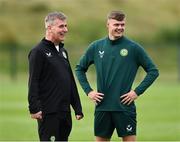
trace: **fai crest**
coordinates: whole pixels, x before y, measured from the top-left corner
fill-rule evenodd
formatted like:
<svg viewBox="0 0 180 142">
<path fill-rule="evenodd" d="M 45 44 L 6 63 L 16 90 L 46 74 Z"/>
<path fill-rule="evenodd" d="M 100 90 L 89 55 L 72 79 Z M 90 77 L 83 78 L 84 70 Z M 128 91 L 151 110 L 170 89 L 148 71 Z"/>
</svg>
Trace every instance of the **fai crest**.
<svg viewBox="0 0 180 142">
<path fill-rule="evenodd" d="M 127 56 L 128 54 L 128 50 L 126 49 L 121 49 L 120 51 L 120 55 L 123 56 Z"/>
</svg>

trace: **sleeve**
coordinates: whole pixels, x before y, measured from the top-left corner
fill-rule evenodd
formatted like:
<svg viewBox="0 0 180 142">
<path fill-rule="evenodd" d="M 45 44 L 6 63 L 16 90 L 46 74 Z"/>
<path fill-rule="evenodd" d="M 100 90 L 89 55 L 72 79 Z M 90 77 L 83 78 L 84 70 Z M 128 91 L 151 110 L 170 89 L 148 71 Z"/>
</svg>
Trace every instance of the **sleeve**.
<svg viewBox="0 0 180 142">
<path fill-rule="evenodd" d="M 141 95 L 156 79 L 159 75 L 159 72 L 156 66 L 153 62 L 152 60 L 141 46 L 138 46 L 136 51 L 136 55 L 137 61 L 139 66 L 143 66 L 142 67 L 145 71 L 147 73 L 145 77 L 141 83 L 135 88 L 135 93 L 136 91 L 137 95 Z"/>
<path fill-rule="evenodd" d="M 82 115 L 83 117 L 82 106 L 80 100 L 79 94 L 77 88 L 75 80 L 73 74 L 70 64 L 69 60 L 68 59 L 70 69 L 71 79 L 71 105 L 73 108 L 75 112 L 75 115 Z M 66 50 L 65 51 L 67 56 L 67 60 L 68 58 L 68 54 Z"/>
<path fill-rule="evenodd" d="M 32 50 L 29 54 L 28 58 L 29 60 L 29 77 L 28 88 L 29 86 L 28 91 L 28 95 L 29 109 L 30 113 L 35 113 L 41 110 L 41 105 L 39 97 L 39 86 L 40 76 L 43 64 L 43 58 L 39 51 L 35 50 Z"/>
<path fill-rule="evenodd" d="M 71 69 L 72 80 L 71 89 L 71 95 L 72 93 L 71 98 L 71 104 L 74 110 L 76 115 L 82 115 L 83 117 L 82 106 L 80 100 L 79 94 L 77 88 L 74 77 Z"/>
<path fill-rule="evenodd" d="M 94 63 L 94 49 L 95 45 L 92 43 L 88 48 L 84 55 L 81 57 L 79 62 L 76 66 L 75 73 L 76 71 L 76 75 L 79 81 L 81 86 L 86 94 L 88 95 L 89 92 L 93 90 L 90 85 L 87 79 L 86 73 L 90 65 Z"/>
</svg>

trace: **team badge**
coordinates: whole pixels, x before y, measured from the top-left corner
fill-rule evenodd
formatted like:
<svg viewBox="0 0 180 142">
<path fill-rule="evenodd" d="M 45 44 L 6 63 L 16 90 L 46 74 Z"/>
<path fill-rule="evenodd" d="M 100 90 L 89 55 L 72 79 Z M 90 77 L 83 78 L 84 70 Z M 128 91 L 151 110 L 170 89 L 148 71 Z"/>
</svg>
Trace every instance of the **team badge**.
<svg viewBox="0 0 180 142">
<path fill-rule="evenodd" d="M 128 54 L 128 50 L 126 49 L 121 49 L 120 51 L 120 55 L 123 56 L 127 56 Z"/>
<path fill-rule="evenodd" d="M 63 57 L 67 59 L 67 56 L 65 52 L 63 50 L 62 53 Z"/>
<path fill-rule="evenodd" d="M 103 58 L 104 55 L 104 51 L 99 51 L 99 54 L 100 58 Z"/>
<path fill-rule="evenodd" d="M 51 136 L 50 139 L 51 142 L 55 142 L 55 136 Z"/>
</svg>

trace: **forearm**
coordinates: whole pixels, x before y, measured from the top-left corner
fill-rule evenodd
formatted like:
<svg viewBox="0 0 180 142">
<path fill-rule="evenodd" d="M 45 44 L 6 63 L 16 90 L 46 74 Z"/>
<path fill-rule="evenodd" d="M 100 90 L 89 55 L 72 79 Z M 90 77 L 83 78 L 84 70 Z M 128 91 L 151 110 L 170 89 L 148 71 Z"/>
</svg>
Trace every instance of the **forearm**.
<svg viewBox="0 0 180 142">
<path fill-rule="evenodd" d="M 137 95 L 142 95 L 140 94 L 144 93 L 145 90 L 150 86 L 151 86 L 151 85 L 156 79 L 159 75 L 159 73 L 157 69 L 154 69 L 149 72 L 147 74 L 144 79 L 138 86 L 139 87 L 136 87 L 134 91 L 135 91 Z"/>
<path fill-rule="evenodd" d="M 89 92 L 93 90 L 90 85 L 87 79 L 86 72 L 87 71 L 83 70 L 80 66 L 77 66 L 76 69 L 76 75 L 78 79 L 81 86 L 86 94 L 88 95 Z"/>
<path fill-rule="evenodd" d="M 28 88 L 29 86 L 28 95 L 29 109 L 30 113 L 36 113 L 40 111 L 41 109 L 41 104 L 39 96 L 39 88 L 40 84 L 39 86 L 40 79 L 43 63 L 43 56 L 36 50 L 32 50 L 34 51 L 31 51 L 28 57 L 29 61 L 29 77 Z"/>
<path fill-rule="evenodd" d="M 41 103 L 39 99 L 39 95 L 38 93 L 39 91 L 38 86 L 39 86 L 37 81 L 34 81 L 30 80 L 29 85 L 28 95 L 29 109 L 30 113 L 35 113 L 40 111 L 41 109 Z"/>
</svg>

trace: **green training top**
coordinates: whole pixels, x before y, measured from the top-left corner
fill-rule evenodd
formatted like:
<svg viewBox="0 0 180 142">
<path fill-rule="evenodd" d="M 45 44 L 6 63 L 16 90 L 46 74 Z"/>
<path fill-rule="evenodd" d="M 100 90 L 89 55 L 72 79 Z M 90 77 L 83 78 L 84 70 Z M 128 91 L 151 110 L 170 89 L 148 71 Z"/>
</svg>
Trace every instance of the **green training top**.
<svg viewBox="0 0 180 142">
<path fill-rule="evenodd" d="M 86 94 L 93 90 L 87 80 L 86 73 L 90 65 L 93 64 L 95 65 L 97 76 L 97 91 L 104 94 L 104 98 L 96 107 L 96 111 L 127 111 L 133 113 L 131 114 L 136 114 L 136 110 L 134 102 L 129 105 L 126 104 L 124 105 L 121 103 L 120 96 L 130 91 L 137 72 L 139 66 L 142 66 L 147 73 L 143 81 L 136 87 L 134 91 L 139 95 L 143 93 L 153 82 L 157 78 L 159 74 L 157 69 L 155 65 L 147 54 L 141 46 L 134 42 L 123 36 L 123 37 L 113 41 L 107 37 L 96 41 L 90 44 L 90 45 L 85 53 L 81 58 L 79 63 L 76 67 L 76 74 L 79 81 L 82 87 Z"/>
</svg>

